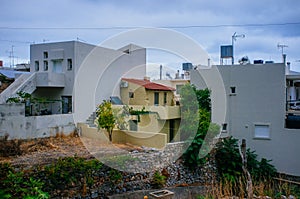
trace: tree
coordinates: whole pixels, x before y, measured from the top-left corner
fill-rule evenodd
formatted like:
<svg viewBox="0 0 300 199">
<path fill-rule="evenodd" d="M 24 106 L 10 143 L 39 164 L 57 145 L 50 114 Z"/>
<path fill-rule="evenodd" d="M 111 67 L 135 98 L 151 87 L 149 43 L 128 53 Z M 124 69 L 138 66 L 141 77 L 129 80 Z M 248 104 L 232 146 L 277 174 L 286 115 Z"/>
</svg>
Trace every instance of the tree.
<svg viewBox="0 0 300 199">
<path fill-rule="evenodd" d="M 191 143 L 183 155 L 184 160 L 185 164 L 191 167 L 191 168 L 195 168 L 195 166 L 205 162 L 205 157 L 207 156 L 209 145 L 209 143 L 205 143 L 210 139 L 205 139 L 208 133 L 210 137 L 214 137 L 219 131 L 219 126 L 215 124 L 213 126 L 210 124 L 211 116 L 210 112 L 211 108 L 210 92 L 208 89 L 198 90 L 195 86 L 190 84 L 186 84 L 186 85 L 182 87 L 180 92 L 181 98 L 180 105 L 181 103 L 181 113 L 182 119 L 180 127 L 181 139 L 186 140 Z M 205 149 L 201 150 L 201 147 L 205 147 Z"/>
<path fill-rule="evenodd" d="M 109 141 L 112 142 L 112 138 L 113 128 L 115 127 L 116 121 L 115 117 L 114 116 L 112 107 L 111 102 L 105 100 L 100 104 L 99 104 L 96 111 L 97 119 L 98 129 L 103 128 L 108 132 L 109 137 Z"/>
</svg>

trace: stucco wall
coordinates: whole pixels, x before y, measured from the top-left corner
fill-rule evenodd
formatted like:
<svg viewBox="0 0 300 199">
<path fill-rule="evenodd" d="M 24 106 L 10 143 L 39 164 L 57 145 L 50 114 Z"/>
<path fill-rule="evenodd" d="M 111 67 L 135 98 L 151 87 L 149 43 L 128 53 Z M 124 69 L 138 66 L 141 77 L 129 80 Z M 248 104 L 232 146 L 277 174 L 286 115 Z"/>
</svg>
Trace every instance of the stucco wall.
<svg viewBox="0 0 300 199">
<path fill-rule="evenodd" d="M 25 109 L 24 104 L 0 104 L 0 136 L 4 136 L 5 134 L 9 134 L 9 139 L 28 139 L 46 137 L 53 136 L 58 133 L 62 133 L 66 135 L 75 132 L 75 126 L 73 120 L 72 114 L 56 115 L 37 116 L 25 117 Z"/>
<path fill-rule="evenodd" d="M 259 156 L 274 160 L 271 162 L 277 167 L 278 171 L 294 175 L 300 175 L 300 161 L 298 152 L 300 148 L 299 142 L 300 138 L 300 129 L 288 129 L 284 128 L 285 110 L 285 66 L 282 64 L 274 64 L 252 65 L 217 66 L 222 78 L 226 94 L 223 99 L 226 104 L 226 116 L 224 122 L 228 124 L 228 134 L 240 139 L 246 139 L 248 147 L 256 151 Z M 258 139 L 254 137 L 254 124 L 269 124 L 270 128 L 270 139 Z M 223 97 L 217 93 L 223 88 L 218 88 L 212 89 L 213 115 L 219 115 L 218 111 L 222 111 L 222 107 L 218 106 L 221 103 L 213 103 Z M 197 77 L 197 74 L 192 74 L 191 78 L 191 82 L 195 84 L 200 88 L 205 87 Z M 196 73 L 207 74 L 212 71 L 203 71 L 191 71 Z M 236 87 L 236 94 L 231 94 L 230 87 Z"/>
<path fill-rule="evenodd" d="M 168 135 L 159 133 L 143 132 L 140 131 L 136 132 L 114 130 L 112 138 L 113 138 L 113 143 L 120 143 L 124 144 L 128 143 L 140 146 L 152 147 L 155 148 L 163 148 L 167 143 L 167 136 Z M 86 125 L 86 124 L 82 123 L 78 123 L 77 126 L 83 137 L 91 138 L 93 139 L 102 140 L 104 144 L 108 142 L 108 136 L 105 130 L 97 130 L 97 128 L 91 128 Z"/>
</svg>

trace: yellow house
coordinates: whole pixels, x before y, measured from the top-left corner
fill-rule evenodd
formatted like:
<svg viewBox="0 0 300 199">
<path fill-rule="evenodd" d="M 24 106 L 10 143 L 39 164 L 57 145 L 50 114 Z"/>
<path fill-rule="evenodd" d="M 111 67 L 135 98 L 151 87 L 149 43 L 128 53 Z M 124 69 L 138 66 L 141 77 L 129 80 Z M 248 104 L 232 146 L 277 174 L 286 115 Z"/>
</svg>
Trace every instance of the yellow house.
<svg viewBox="0 0 300 199">
<path fill-rule="evenodd" d="M 120 92 L 123 103 L 129 105 L 139 105 L 150 106 L 154 105 L 159 106 L 172 106 L 174 103 L 174 95 L 173 91 L 175 91 L 175 88 L 170 87 L 160 84 L 152 82 L 149 80 L 145 78 L 146 79 L 133 79 L 123 78 L 121 81 Z"/>
<path fill-rule="evenodd" d="M 129 122 L 129 131 L 136 131 L 156 133 L 163 133 L 167 135 L 168 142 L 177 141 L 176 136 L 180 123 L 180 106 L 175 106 L 174 99 L 174 94 L 175 88 L 170 87 L 160 84 L 152 82 L 148 79 L 136 79 L 122 78 L 120 86 L 120 93 L 121 99 L 124 105 L 128 105 L 130 107 L 131 119 Z"/>
</svg>

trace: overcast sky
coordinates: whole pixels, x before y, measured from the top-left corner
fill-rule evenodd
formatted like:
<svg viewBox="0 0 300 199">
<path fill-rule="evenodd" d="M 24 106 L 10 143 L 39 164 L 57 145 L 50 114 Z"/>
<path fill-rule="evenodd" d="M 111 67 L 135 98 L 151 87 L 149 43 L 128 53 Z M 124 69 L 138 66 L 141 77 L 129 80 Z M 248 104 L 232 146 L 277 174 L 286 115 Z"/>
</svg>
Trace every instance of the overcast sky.
<svg viewBox="0 0 300 199">
<path fill-rule="evenodd" d="M 252 62 L 256 59 L 270 60 L 281 62 L 281 50 L 277 48 L 277 43 L 288 46 L 283 50 L 287 55 L 287 59 L 291 64 L 293 70 L 300 71 L 300 0 L 285 0 L 281 1 L 269 0 L 188 0 L 82 0 L 28 0 L 24 1 L 18 0 L 2 0 L 0 16 L 0 60 L 4 60 L 5 66 L 11 66 L 9 56 L 13 46 L 15 64 L 25 61 L 29 62 L 29 47 L 30 43 L 52 42 L 78 39 L 96 45 L 121 32 L 140 27 L 159 27 L 170 28 L 188 36 L 200 44 L 209 54 L 214 63 L 220 64 L 220 45 L 231 44 L 231 36 L 235 33 L 244 34 L 246 38 L 238 38 L 235 43 L 235 60 L 247 55 Z M 151 62 L 161 62 L 176 69 L 182 66 L 175 64 L 182 60 L 163 54 L 165 59 L 155 54 L 147 60 Z"/>
</svg>

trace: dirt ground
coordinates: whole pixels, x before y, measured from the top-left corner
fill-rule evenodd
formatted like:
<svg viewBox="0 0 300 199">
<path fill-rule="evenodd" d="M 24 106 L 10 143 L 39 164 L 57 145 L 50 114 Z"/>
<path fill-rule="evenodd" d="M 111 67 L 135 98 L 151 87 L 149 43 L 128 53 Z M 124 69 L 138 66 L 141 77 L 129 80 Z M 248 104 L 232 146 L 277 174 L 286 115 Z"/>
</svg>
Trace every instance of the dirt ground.
<svg viewBox="0 0 300 199">
<path fill-rule="evenodd" d="M 67 157 L 71 157 L 75 156 L 82 157 L 86 159 L 90 159 L 94 158 L 90 151 L 86 148 L 82 138 L 73 136 L 58 136 L 54 137 L 21 141 L 19 146 L 21 153 L 20 155 L 16 155 L 5 157 L 7 155 L 3 154 L 0 157 L 0 163 L 6 162 L 10 162 L 12 166 L 17 167 L 24 168 L 28 168 L 39 165 L 39 166 L 49 164 L 54 161 L 60 158 Z M 135 150 L 139 150 L 139 148 L 131 145 L 114 144 L 113 147 L 121 148 L 127 151 Z M 102 145 L 102 150 L 109 152 L 110 148 L 106 146 Z"/>
</svg>

